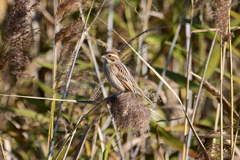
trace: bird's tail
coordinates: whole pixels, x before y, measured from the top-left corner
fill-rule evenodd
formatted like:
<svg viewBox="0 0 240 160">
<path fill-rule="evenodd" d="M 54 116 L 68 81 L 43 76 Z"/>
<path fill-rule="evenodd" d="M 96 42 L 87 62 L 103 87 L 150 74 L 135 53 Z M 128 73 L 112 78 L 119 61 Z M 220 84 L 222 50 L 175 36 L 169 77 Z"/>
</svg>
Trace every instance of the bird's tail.
<svg viewBox="0 0 240 160">
<path fill-rule="evenodd" d="M 143 98 L 155 108 L 156 108 L 156 107 L 150 99 L 143 93 L 137 93 L 137 95 L 141 96 Z"/>
</svg>

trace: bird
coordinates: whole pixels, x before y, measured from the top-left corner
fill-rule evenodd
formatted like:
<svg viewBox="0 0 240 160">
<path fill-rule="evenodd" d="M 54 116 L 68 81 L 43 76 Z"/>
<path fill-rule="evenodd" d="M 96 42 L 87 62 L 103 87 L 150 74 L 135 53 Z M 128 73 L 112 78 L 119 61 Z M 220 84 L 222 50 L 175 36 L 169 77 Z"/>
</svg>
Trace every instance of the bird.
<svg viewBox="0 0 240 160">
<path fill-rule="evenodd" d="M 120 58 L 118 53 L 114 51 L 108 51 L 101 57 L 105 59 L 103 66 L 103 70 L 106 77 L 111 86 L 115 88 L 117 90 L 121 92 L 126 92 L 130 91 L 136 95 L 138 95 L 143 98 L 148 102 L 154 107 L 156 106 L 152 103 L 152 102 L 143 92 L 135 80 L 132 75 L 127 68 L 122 62 Z"/>
</svg>

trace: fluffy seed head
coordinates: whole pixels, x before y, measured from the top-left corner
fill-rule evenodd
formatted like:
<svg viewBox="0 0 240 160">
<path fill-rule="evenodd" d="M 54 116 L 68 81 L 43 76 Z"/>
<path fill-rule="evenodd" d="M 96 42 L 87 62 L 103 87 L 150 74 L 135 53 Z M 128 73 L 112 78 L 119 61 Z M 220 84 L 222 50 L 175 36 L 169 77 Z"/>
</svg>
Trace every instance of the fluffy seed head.
<svg viewBox="0 0 240 160">
<path fill-rule="evenodd" d="M 128 92 L 126 93 L 122 93 L 116 96 L 111 96 L 111 97 L 108 102 L 111 106 L 110 110 L 111 114 L 114 119 L 117 126 L 119 128 L 123 131 L 125 131 L 130 128 L 132 128 L 135 133 L 140 132 L 141 136 L 143 136 L 145 132 L 149 130 L 150 117 L 151 113 L 150 109 L 148 108 L 137 99 L 132 93 Z"/>
</svg>

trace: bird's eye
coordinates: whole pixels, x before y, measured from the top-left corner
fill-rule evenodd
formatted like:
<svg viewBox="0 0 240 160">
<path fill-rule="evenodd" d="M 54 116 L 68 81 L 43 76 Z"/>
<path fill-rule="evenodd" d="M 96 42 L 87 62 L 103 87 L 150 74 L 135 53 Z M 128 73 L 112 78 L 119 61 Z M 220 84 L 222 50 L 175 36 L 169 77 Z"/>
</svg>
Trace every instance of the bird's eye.
<svg viewBox="0 0 240 160">
<path fill-rule="evenodd" d="M 111 55 L 107 56 L 110 57 L 111 57 Z"/>
</svg>

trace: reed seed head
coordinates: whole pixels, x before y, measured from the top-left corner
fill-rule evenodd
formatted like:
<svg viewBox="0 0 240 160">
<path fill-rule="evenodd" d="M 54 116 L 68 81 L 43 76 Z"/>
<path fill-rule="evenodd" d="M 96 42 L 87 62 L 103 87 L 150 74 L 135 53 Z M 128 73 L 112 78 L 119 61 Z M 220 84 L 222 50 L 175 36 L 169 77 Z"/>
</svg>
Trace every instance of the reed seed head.
<svg viewBox="0 0 240 160">
<path fill-rule="evenodd" d="M 150 117 L 151 113 L 149 108 L 138 100 L 138 98 L 134 95 L 132 93 L 128 92 L 129 93 L 122 93 L 116 96 L 111 96 L 108 101 L 111 107 L 110 110 L 112 117 L 116 123 L 117 127 L 124 131 L 125 131 L 130 128 L 132 128 L 135 133 L 139 131 L 141 136 L 143 136 L 145 132 L 149 130 Z"/>
</svg>

